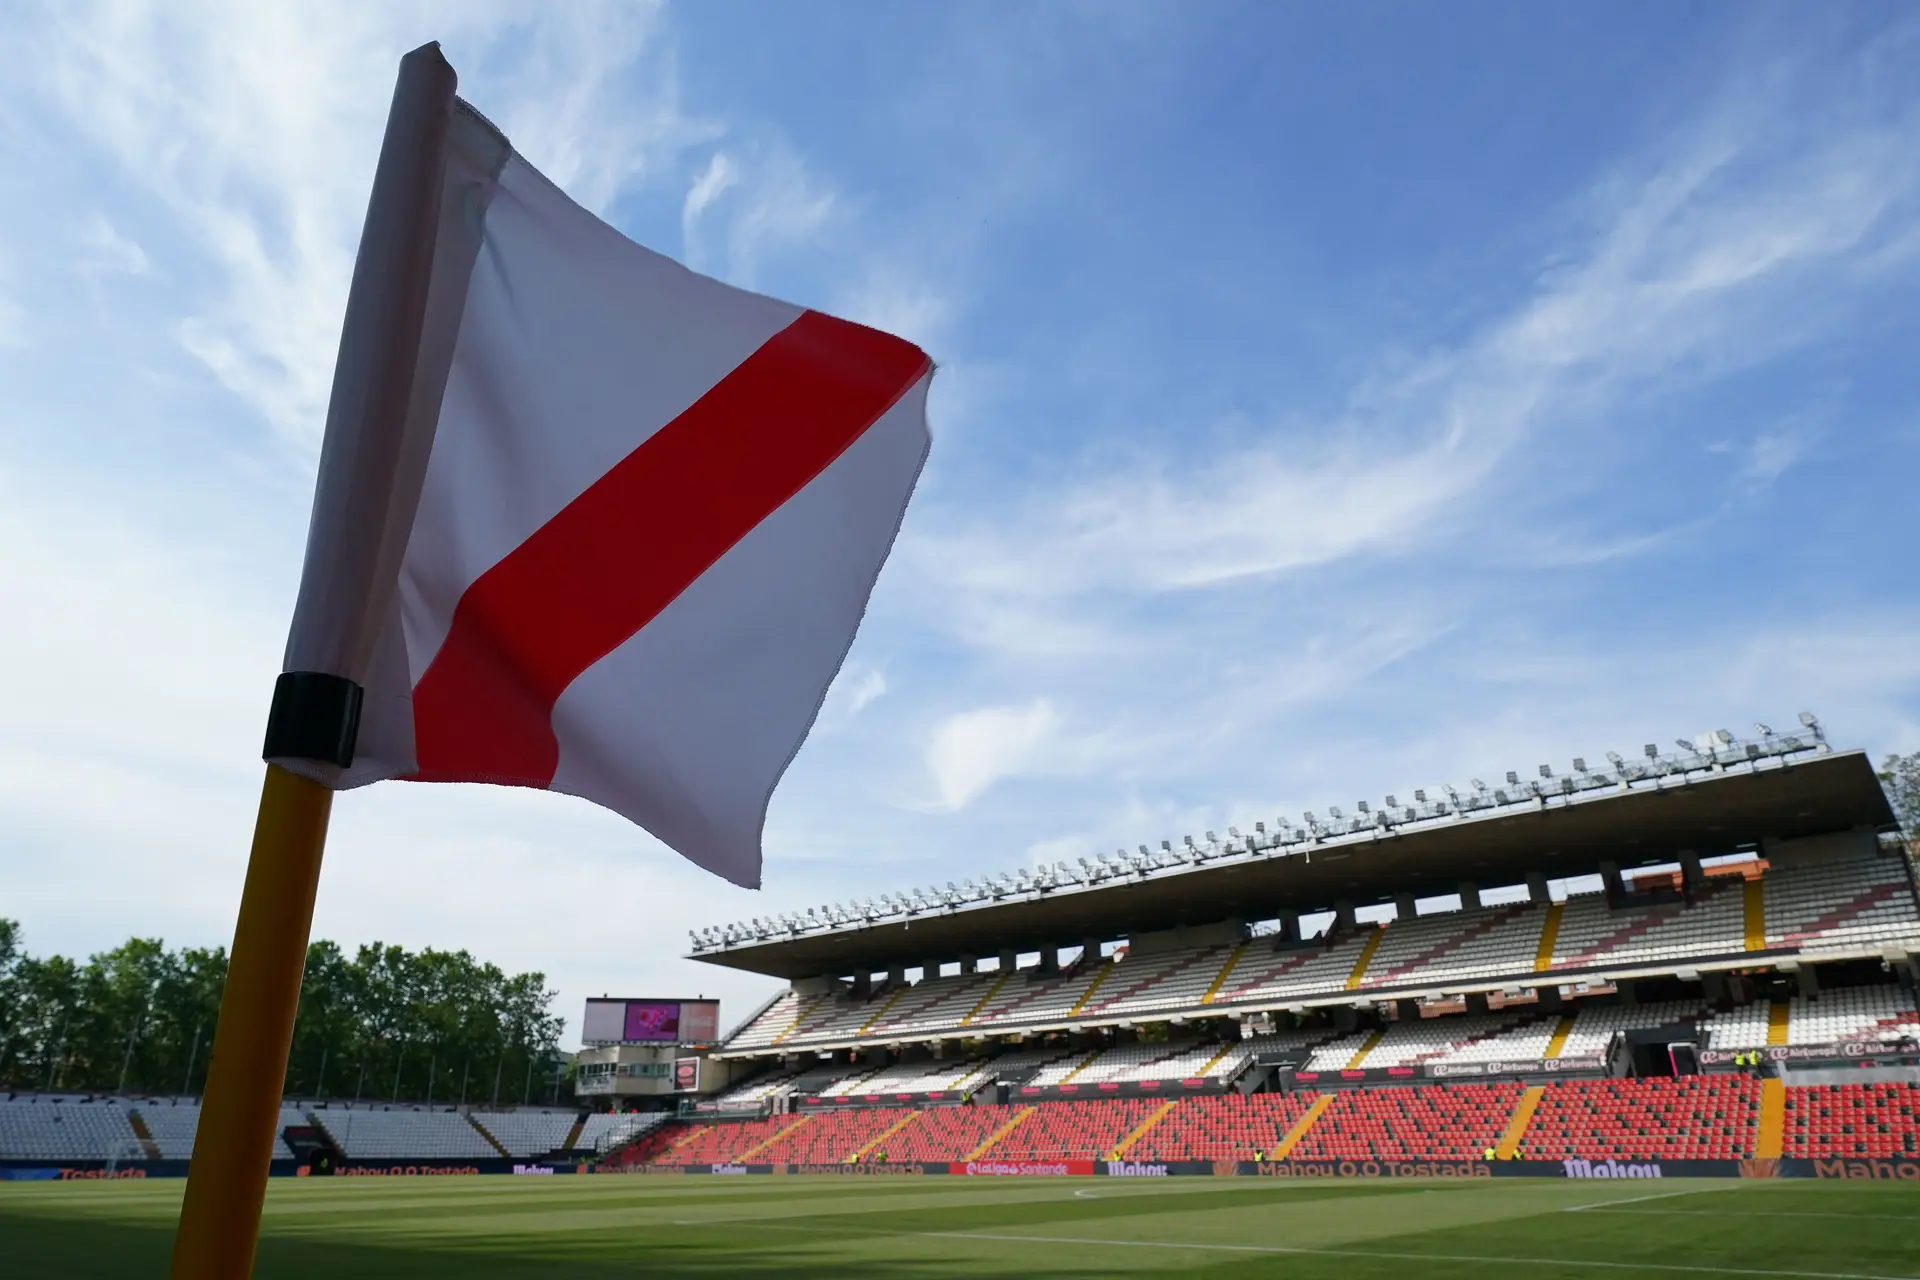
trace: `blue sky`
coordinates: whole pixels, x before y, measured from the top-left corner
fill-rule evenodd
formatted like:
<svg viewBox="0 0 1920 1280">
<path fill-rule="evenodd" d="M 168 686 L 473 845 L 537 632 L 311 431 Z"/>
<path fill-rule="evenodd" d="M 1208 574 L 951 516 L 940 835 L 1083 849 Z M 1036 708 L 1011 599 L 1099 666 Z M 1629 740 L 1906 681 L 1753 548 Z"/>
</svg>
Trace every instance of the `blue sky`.
<svg viewBox="0 0 1920 1280">
<path fill-rule="evenodd" d="M 260 729 L 293 595 L 340 312 L 396 57 L 438 37 L 475 101 L 534 163 L 635 238 L 725 279 L 903 332 L 936 355 L 935 453 L 861 637 L 818 729 L 774 801 L 762 895 L 700 875 L 612 816 L 557 796 L 388 784 L 340 800 L 315 931 L 341 940 L 455 946 L 554 975 L 571 1018 L 586 994 L 721 994 L 738 1016 L 770 986 L 681 960 L 686 928 L 1331 805 L 1818 710 L 1837 740 L 1879 752 L 1920 749 L 1920 585 L 1910 539 L 1919 449 L 1920 25 L 1892 6 L 1300 6 L 1208 4 L 283 6 L 130 2 L 13 6 L 0 28 L 0 322 L 0 659 L 12 682 L 0 714 L 0 912 L 23 919 L 32 948 L 87 952 L 136 932 L 207 944 L 229 936 L 257 785 Z"/>
</svg>

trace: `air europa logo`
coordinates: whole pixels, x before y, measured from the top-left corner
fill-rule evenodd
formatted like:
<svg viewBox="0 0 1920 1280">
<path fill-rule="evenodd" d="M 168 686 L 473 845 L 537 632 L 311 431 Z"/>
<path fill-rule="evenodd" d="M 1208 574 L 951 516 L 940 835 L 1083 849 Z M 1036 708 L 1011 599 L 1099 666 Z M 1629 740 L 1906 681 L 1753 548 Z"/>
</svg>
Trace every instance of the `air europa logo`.
<svg viewBox="0 0 1920 1280">
<path fill-rule="evenodd" d="M 1564 1176 L 1568 1178 L 1659 1178 L 1663 1176 L 1661 1166 L 1657 1163 L 1632 1164 L 1609 1160 L 1592 1161 L 1579 1159 L 1567 1159 L 1563 1162 Z"/>
</svg>

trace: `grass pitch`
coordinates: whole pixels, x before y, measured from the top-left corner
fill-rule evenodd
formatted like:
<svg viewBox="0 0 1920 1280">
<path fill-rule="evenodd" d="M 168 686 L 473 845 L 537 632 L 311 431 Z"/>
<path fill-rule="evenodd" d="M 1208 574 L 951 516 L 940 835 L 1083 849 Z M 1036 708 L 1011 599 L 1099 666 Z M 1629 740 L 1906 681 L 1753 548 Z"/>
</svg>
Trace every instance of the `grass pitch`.
<svg viewBox="0 0 1920 1280">
<path fill-rule="evenodd" d="M 1619 1280 L 1623 1277 L 1801 1277 L 1807 1280 L 1920 1280 L 1920 1188 L 1888 1183 L 1451 1180 L 1356 1181 L 888 1178 L 560 1177 L 537 1179 L 489 1178 L 276 1181 L 270 1190 L 256 1280 L 389 1280 L 654 1277 L 1027 1278 L 1106 1280 L 1122 1272 L 1190 1276 L 1430 1280 L 1470 1277 Z M 0 1184 L 0 1275 L 24 1280 L 164 1276 L 181 1181 Z"/>
</svg>

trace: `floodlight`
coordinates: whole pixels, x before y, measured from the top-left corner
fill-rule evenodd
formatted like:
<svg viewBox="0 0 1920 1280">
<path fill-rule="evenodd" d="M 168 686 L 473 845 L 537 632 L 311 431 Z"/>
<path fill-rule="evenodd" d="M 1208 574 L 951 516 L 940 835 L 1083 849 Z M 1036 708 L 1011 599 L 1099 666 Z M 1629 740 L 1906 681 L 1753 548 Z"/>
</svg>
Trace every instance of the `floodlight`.
<svg viewBox="0 0 1920 1280">
<path fill-rule="evenodd" d="M 1458 801 L 1458 791 L 1450 784 L 1443 784 L 1443 789 L 1451 800 Z"/>
<path fill-rule="evenodd" d="M 1417 817 L 1417 811 L 1411 807 L 1407 807 L 1404 811 L 1404 820 L 1410 822 L 1415 821 Z"/>
<path fill-rule="evenodd" d="M 1649 743 L 1644 745 L 1643 749 L 1644 753 L 1649 760 L 1657 759 L 1659 754 L 1657 745 Z"/>
<path fill-rule="evenodd" d="M 1517 785 L 1519 780 L 1516 772 L 1510 770 L 1506 772 L 1506 780 L 1509 785 Z"/>
<path fill-rule="evenodd" d="M 1770 738 L 1774 736 L 1773 731 L 1770 727 L 1763 723 L 1756 722 L 1754 728 L 1764 738 Z"/>
<path fill-rule="evenodd" d="M 1368 801 L 1362 800 L 1357 803 L 1357 809 L 1360 814 L 1365 814 L 1370 812 Z"/>
<path fill-rule="evenodd" d="M 1721 745 L 1730 745 L 1734 740 L 1731 732 L 1723 728 L 1714 731 L 1713 735 Z"/>
<path fill-rule="evenodd" d="M 1700 754 L 1697 748 L 1694 744 L 1682 739 L 1675 739 L 1676 745 L 1683 751 L 1696 755 Z"/>
<path fill-rule="evenodd" d="M 1804 711 L 1799 714 L 1799 720 L 1802 725 L 1807 728 L 1812 729 L 1817 727 L 1818 723 L 1817 717 L 1813 713 Z"/>
<path fill-rule="evenodd" d="M 1539 776 L 1544 779 L 1549 779 L 1554 776 L 1550 765 L 1542 764 L 1538 766 Z"/>
<path fill-rule="evenodd" d="M 1427 792 L 1423 789 L 1418 789 L 1414 792 L 1415 802 L 1423 804 L 1427 802 Z"/>
<path fill-rule="evenodd" d="M 1575 773 L 1584 773 L 1588 770 L 1583 757 L 1575 757 L 1572 763 Z"/>
<path fill-rule="evenodd" d="M 1241 831 L 1235 826 L 1229 826 L 1229 838 L 1233 840 L 1238 840 L 1242 838 Z"/>
<path fill-rule="evenodd" d="M 1190 834 L 1182 837 L 1185 848 L 1191 849 L 1195 847 L 1195 843 L 1194 839 Z M 1212 832 L 1207 833 L 1209 843 L 1214 843 L 1214 838 Z"/>
<path fill-rule="evenodd" d="M 1624 763 L 1623 759 L 1619 753 L 1610 750 L 1605 753 L 1610 763 L 1617 769 L 1621 768 Z"/>
<path fill-rule="evenodd" d="M 1385 805 L 1390 809 L 1400 807 L 1399 800 L 1393 795 L 1390 794 L 1385 797 Z"/>
<path fill-rule="evenodd" d="M 1745 755 L 1750 761 L 1758 758 L 1762 755 L 1762 750 L 1759 744 L 1751 743 L 1746 744 Z"/>
<path fill-rule="evenodd" d="M 1167 852 L 1171 852 L 1171 843 L 1167 840 L 1162 840 L 1160 843 L 1160 849 Z M 1145 848 L 1141 851 L 1145 854 Z"/>
<path fill-rule="evenodd" d="M 1329 813 L 1333 820 L 1338 821 L 1342 820 L 1344 815 L 1338 806 L 1329 806 Z"/>
<path fill-rule="evenodd" d="M 1312 811 L 1305 811 L 1304 815 L 1304 820 L 1310 827 L 1316 825 L 1316 820 Z"/>
<path fill-rule="evenodd" d="M 1264 821 L 1256 821 L 1254 824 L 1255 831 L 1263 836 L 1266 832 L 1266 826 Z"/>
<path fill-rule="evenodd" d="M 1498 789 L 1493 792 L 1496 802 L 1503 805 L 1509 803 L 1507 795 L 1504 789 Z"/>
</svg>

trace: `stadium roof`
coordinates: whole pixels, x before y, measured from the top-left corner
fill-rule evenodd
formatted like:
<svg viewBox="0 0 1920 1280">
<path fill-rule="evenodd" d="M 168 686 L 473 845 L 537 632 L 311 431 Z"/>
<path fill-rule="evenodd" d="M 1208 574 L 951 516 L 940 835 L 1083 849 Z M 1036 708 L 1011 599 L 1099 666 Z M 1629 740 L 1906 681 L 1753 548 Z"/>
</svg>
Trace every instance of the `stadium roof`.
<svg viewBox="0 0 1920 1280">
<path fill-rule="evenodd" d="M 1864 751 L 1828 752 L 1791 758 L 1783 754 L 1713 771 L 1679 771 L 1591 791 L 1477 810 L 1262 852 L 1236 851 L 1200 865 L 1141 866 L 1121 879 L 1046 889 L 1025 886 L 1017 894 L 977 903 L 945 905 L 852 925 L 729 943 L 690 957 L 728 967 L 790 979 L 919 965 L 927 960 L 1074 945 L 1087 938 L 1111 939 L 1232 919 L 1265 920 L 1284 910 L 1325 911 L 1341 900 L 1364 906 L 1405 892 L 1424 897 L 1453 893 L 1463 881 L 1487 887 L 1520 883 L 1532 872 L 1556 878 L 1592 874 L 1607 860 L 1629 868 L 1672 859 L 1685 849 L 1710 856 L 1771 839 L 1788 839 L 1860 828 L 1885 829 L 1896 819 Z"/>
</svg>

